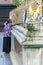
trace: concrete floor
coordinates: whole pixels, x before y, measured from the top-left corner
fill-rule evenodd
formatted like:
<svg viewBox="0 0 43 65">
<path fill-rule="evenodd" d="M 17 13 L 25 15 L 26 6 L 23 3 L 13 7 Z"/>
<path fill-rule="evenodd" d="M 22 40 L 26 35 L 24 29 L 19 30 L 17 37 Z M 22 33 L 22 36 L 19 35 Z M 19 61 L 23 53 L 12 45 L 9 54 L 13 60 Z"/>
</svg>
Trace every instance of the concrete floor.
<svg viewBox="0 0 43 65">
<path fill-rule="evenodd" d="M 12 65 L 11 59 L 9 54 L 5 54 L 2 52 L 3 46 L 3 34 L 4 33 L 0 32 L 0 65 Z M 1 55 L 2 55 L 2 56 L 1 57 Z"/>
<path fill-rule="evenodd" d="M 3 46 L 3 34 L 4 33 L 0 32 L 0 65 L 21 65 L 19 64 L 17 59 L 18 59 L 16 55 L 15 51 L 12 50 L 10 54 L 5 54 L 2 52 Z M 13 45 L 12 43 L 12 47 L 13 49 Z M 12 42 L 13 42 L 13 41 L 12 40 Z M 2 55 L 2 56 L 1 57 L 1 55 Z"/>
</svg>

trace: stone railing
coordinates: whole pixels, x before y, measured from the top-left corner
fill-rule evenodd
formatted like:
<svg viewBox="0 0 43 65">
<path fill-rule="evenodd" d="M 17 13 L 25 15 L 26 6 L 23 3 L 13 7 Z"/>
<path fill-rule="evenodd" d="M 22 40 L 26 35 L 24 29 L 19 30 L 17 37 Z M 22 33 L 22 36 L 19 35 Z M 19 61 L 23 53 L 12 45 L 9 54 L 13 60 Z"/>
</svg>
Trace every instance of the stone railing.
<svg viewBox="0 0 43 65">
<path fill-rule="evenodd" d="M 35 36 L 36 37 L 32 36 L 34 37 L 26 37 L 27 29 L 22 27 L 23 26 L 19 26 L 17 25 L 13 27 L 11 31 L 12 34 L 14 38 L 14 49 L 16 52 L 19 58 L 19 60 L 21 63 L 21 65 L 43 65 L 43 31 L 38 31 Z M 37 61 L 36 62 L 36 60 L 37 60 Z"/>
</svg>

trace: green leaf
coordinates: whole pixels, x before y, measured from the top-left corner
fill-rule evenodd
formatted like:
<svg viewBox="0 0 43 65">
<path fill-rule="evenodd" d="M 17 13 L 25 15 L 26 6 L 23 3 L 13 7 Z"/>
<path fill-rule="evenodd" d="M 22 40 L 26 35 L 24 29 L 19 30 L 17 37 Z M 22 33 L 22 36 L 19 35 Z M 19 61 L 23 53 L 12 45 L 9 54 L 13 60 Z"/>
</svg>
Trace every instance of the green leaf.
<svg viewBox="0 0 43 65">
<path fill-rule="evenodd" d="M 35 35 L 39 30 L 36 29 L 33 25 L 34 24 L 27 24 L 27 31 L 28 29 L 27 34 L 26 36 L 32 38 L 30 37 L 35 37 Z"/>
</svg>

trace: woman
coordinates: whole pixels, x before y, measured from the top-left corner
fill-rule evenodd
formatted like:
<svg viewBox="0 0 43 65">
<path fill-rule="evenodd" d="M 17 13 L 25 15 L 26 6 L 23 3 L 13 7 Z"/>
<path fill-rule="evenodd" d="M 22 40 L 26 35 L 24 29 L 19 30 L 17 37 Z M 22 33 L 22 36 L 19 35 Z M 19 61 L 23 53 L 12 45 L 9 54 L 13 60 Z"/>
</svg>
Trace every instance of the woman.
<svg viewBox="0 0 43 65">
<path fill-rule="evenodd" d="M 4 31 L 3 44 L 3 52 L 8 53 L 10 53 L 11 49 L 11 31 L 13 25 L 15 25 L 11 23 L 11 20 L 7 20 L 4 25 Z"/>
</svg>

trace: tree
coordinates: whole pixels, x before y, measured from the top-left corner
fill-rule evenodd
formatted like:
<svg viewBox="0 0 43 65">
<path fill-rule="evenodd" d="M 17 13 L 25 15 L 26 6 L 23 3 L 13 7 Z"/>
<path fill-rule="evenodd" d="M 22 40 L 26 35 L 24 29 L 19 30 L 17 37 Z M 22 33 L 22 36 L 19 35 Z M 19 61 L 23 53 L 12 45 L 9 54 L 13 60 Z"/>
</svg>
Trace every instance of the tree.
<svg viewBox="0 0 43 65">
<path fill-rule="evenodd" d="M 14 5 L 18 6 L 22 4 L 25 3 L 26 0 L 13 0 L 13 4 L 16 4 Z"/>
</svg>

